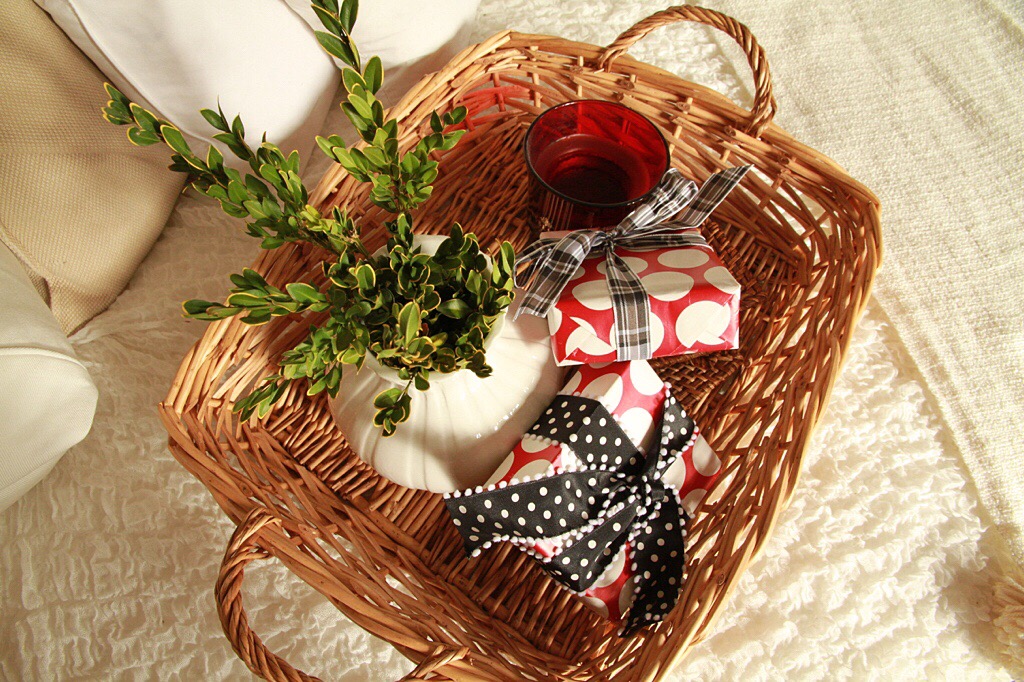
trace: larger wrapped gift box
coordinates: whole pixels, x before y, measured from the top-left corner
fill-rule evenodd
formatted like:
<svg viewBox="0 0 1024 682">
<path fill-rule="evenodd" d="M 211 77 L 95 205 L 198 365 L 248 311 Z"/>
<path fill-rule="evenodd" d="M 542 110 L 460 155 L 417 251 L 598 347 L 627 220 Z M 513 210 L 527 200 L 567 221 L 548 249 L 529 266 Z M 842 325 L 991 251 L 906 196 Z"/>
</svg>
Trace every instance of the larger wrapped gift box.
<svg viewBox="0 0 1024 682">
<path fill-rule="evenodd" d="M 669 389 L 645 360 L 580 367 L 569 379 L 560 394 L 581 396 L 597 400 L 611 413 L 627 436 L 643 453 L 650 450 Z M 527 434 L 497 469 L 485 487 L 501 484 L 511 485 L 521 480 L 554 475 L 579 466 L 579 461 L 570 447 Z M 721 462 L 698 430 L 693 444 L 684 450 L 663 474 L 663 481 L 674 488 L 683 509 L 691 516 L 719 474 Z M 636 578 L 632 569 L 633 548 L 628 541 L 599 578 L 580 597 L 590 607 L 606 618 L 621 621 L 632 605 Z M 540 558 L 556 556 L 563 545 L 560 538 L 539 540 L 531 546 L 522 546 Z M 683 555 L 674 560 L 684 561 Z"/>
</svg>

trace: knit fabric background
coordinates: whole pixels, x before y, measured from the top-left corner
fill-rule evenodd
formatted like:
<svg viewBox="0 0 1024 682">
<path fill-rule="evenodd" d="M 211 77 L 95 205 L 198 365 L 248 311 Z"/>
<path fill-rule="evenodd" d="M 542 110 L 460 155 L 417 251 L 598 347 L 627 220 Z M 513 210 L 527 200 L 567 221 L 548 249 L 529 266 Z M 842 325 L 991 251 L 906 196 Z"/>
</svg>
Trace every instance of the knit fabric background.
<svg viewBox="0 0 1024 682">
<path fill-rule="evenodd" d="M 780 110 L 776 122 L 804 143 L 828 155 L 876 193 L 882 204 L 884 259 L 874 292 L 919 370 L 946 426 L 953 445 L 965 460 L 983 502 L 1017 564 L 1024 567 L 1024 454 L 1020 442 L 1024 427 L 1024 232 L 1021 228 L 1024 211 L 1024 127 L 1024 4 L 1010 0 L 969 0 L 961 2 L 858 0 L 854 2 L 785 0 L 762 3 L 721 0 L 715 7 L 742 20 L 765 46 L 773 69 Z"/>
</svg>

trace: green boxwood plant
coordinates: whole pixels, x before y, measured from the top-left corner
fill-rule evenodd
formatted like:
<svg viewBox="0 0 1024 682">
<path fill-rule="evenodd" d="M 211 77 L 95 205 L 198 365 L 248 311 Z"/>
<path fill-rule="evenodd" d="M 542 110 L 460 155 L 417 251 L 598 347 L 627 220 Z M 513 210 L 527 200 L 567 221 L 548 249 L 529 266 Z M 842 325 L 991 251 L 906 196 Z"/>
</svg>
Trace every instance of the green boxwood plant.
<svg viewBox="0 0 1024 682">
<path fill-rule="evenodd" d="M 410 415 L 410 390 L 428 390 L 431 374 L 469 370 L 483 378 L 490 374 L 482 343 L 512 301 L 514 256 L 511 245 L 503 242 L 490 268 L 475 236 L 455 223 L 435 254 L 427 256 L 414 246 L 411 211 L 429 198 L 438 170 L 434 152 L 452 149 L 465 131 L 451 129 L 467 115 L 463 107 L 430 117 L 431 132 L 404 154 L 399 151 L 397 121 L 388 119 L 376 95 L 384 79 L 380 58 L 373 57 L 363 65 L 351 35 L 358 11 L 358 0 L 314 0 L 313 8 L 327 30 L 315 32 L 325 50 L 342 61 L 345 98 L 341 106 L 365 144 L 350 147 L 337 135 L 316 138 L 319 148 L 359 181 L 373 184 L 369 200 L 395 216 L 384 223 L 389 237 L 382 254 L 369 253 L 355 221 L 336 208 L 326 215 L 308 203 L 308 193 L 299 176 L 300 161 L 297 152 L 286 154 L 265 139 L 255 150 L 246 143 L 244 125 L 238 116 L 229 122 L 221 109 L 200 112 L 217 132 L 213 137 L 250 166 L 246 174 L 226 166 L 218 149 L 210 146 L 204 157 L 193 152 L 178 128 L 129 100 L 107 83 L 110 99 L 102 114 L 111 123 L 128 126 L 128 138 L 136 145 L 166 144 L 173 152 L 170 169 L 186 173 L 193 189 L 220 202 L 225 213 L 245 220 L 248 233 L 260 240 L 263 249 L 273 249 L 290 242 L 306 242 L 324 249 L 325 288 L 298 281 L 277 288 L 251 268 L 230 276 L 233 287 L 224 302 L 189 300 L 182 305 L 187 318 L 212 321 L 240 314 L 243 323 L 260 325 L 276 317 L 309 311 L 328 314 L 321 324 L 311 326 L 308 337 L 281 357 L 279 372 L 267 378 L 234 406 L 243 419 L 265 416 L 293 380 L 305 379 L 308 394 L 337 394 L 344 365 L 360 367 L 369 352 L 384 366 L 395 369 L 405 385 L 385 390 L 375 397 L 375 423 L 388 436 Z"/>
</svg>

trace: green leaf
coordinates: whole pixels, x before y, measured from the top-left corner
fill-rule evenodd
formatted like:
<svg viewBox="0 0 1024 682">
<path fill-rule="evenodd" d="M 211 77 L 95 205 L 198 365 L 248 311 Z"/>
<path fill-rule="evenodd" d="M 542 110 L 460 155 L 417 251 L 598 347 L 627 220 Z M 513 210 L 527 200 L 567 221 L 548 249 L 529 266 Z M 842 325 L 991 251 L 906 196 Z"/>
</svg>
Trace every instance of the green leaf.
<svg viewBox="0 0 1024 682">
<path fill-rule="evenodd" d="M 465 285 L 467 290 L 472 293 L 479 299 L 483 295 L 484 284 L 482 279 L 478 272 L 474 271 L 470 271 L 466 277 L 466 283 Z"/>
<path fill-rule="evenodd" d="M 233 217 L 242 218 L 248 217 L 248 213 L 245 209 L 227 201 L 221 200 L 220 204 L 223 212 Z"/>
<path fill-rule="evenodd" d="M 206 121 L 214 128 L 225 132 L 229 132 L 230 128 L 220 113 L 217 112 L 210 109 L 202 109 L 200 112 Z"/>
<path fill-rule="evenodd" d="M 338 34 L 342 32 L 344 27 L 332 12 L 313 4 L 313 9 L 323 25 L 327 30 L 334 34 Z"/>
<path fill-rule="evenodd" d="M 326 377 L 318 380 L 308 387 L 307 391 L 307 395 L 312 396 L 316 395 L 324 390 L 327 386 Z"/>
<path fill-rule="evenodd" d="M 438 306 L 438 311 L 446 317 L 457 320 L 465 318 L 470 310 L 470 306 L 460 299 L 451 299 L 443 302 Z"/>
<path fill-rule="evenodd" d="M 368 62 L 364 71 L 363 76 L 366 86 L 370 92 L 376 94 L 379 90 L 383 83 L 383 69 L 381 59 L 377 56 L 373 56 Z"/>
<path fill-rule="evenodd" d="M 351 54 L 351 58 L 353 66 L 358 70 L 362 71 L 361 67 L 360 56 L 357 49 L 355 45 L 349 42 L 348 48 Z"/>
<path fill-rule="evenodd" d="M 506 241 L 501 244 L 499 253 L 498 266 L 496 270 L 510 275 L 514 272 L 516 256 L 512 244 Z"/>
<path fill-rule="evenodd" d="M 362 149 L 365 156 L 373 165 L 377 169 L 384 171 L 388 164 L 388 160 L 383 151 L 373 146 Z"/>
<path fill-rule="evenodd" d="M 188 160 L 192 153 L 188 145 L 179 130 L 170 124 L 166 124 L 160 127 L 160 133 L 168 146 L 180 154 Z"/>
<path fill-rule="evenodd" d="M 132 116 L 142 129 L 148 131 L 156 131 L 157 125 L 157 120 L 154 115 L 134 102 L 129 105 Z"/>
<path fill-rule="evenodd" d="M 437 163 L 431 164 L 433 165 L 423 168 L 419 180 L 420 182 L 428 185 L 434 182 L 438 176 Z"/>
<path fill-rule="evenodd" d="M 364 354 L 355 348 L 347 348 L 340 358 L 340 362 L 344 364 L 357 365 L 363 361 Z"/>
<path fill-rule="evenodd" d="M 330 33 L 319 31 L 315 31 L 315 35 L 321 45 L 328 53 L 354 68 L 358 68 L 357 56 L 352 48 L 338 37 Z"/>
<path fill-rule="evenodd" d="M 344 0 L 341 5 L 339 13 L 339 18 L 347 33 L 351 33 L 353 29 L 358 13 L 358 0 Z"/>
<path fill-rule="evenodd" d="M 402 389 L 395 387 L 386 390 L 377 395 L 374 400 L 374 407 L 378 409 L 385 409 L 390 408 L 396 405 L 400 399 L 403 393 Z"/>
<path fill-rule="evenodd" d="M 240 159 L 247 160 L 251 157 L 248 149 L 236 139 L 232 133 L 225 132 L 214 135 L 213 139 L 223 143 L 234 155 Z"/>
<path fill-rule="evenodd" d="M 365 98 L 369 93 L 363 87 L 357 86 L 354 90 L 350 92 L 347 98 L 348 103 L 351 104 L 356 111 L 363 119 L 368 121 L 372 120 L 373 114 L 372 103 Z"/>
<path fill-rule="evenodd" d="M 265 180 L 269 182 L 275 187 L 279 189 L 284 187 L 284 182 L 278 169 L 270 164 L 262 164 L 259 169 L 259 173 Z"/>
<path fill-rule="evenodd" d="M 452 132 L 444 134 L 442 143 L 440 146 L 440 150 L 449 150 L 453 148 L 467 131 L 463 130 L 457 130 Z"/>
<path fill-rule="evenodd" d="M 368 292 L 374 288 L 376 281 L 376 273 L 372 266 L 368 264 L 363 264 L 354 269 L 353 273 L 356 279 L 358 287 L 361 291 Z"/>
<path fill-rule="evenodd" d="M 266 279 L 258 272 L 250 268 L 244 268 L 242 271 L 241 276 L 245 283 L 252 288 L 261 289 L 266 289 L 268 286 Z M 233 277 L 231 281 L 235 281 Z"/>
<path fill-rule="evenodd" d="M 236 139 L 240 140 L 244 140 L 245 136 L 245 131 L 244 126 L 241 119 L 237 114 L 232 123 L 231 128 L 231 132 L 235 135 Z"/>
<path fill-rule="evenodd" d="M 207 166 L 213 171 L 222 168 L 224 159 L 220 151 L 215 146 L 210 146 L 207 155 Z"/>
<path fill-rule="evenodd" d="M 465 120 L 468 110 L 465 106 L 459 106 L 450 113 L 450 120 L 451 124 L 458 124 Z"/>
<path fill-rule="evenodd" d="M 323 153 L 330 158 L 334 158 L 333 149 L 334 145 L 331 144 L 329 140 L 318 135 L 315 139 L 318 146 Z"/>
<path fill-rule="evenodd" d="M 274 401 L 268 398 L 260 402 L 257 408 L 257 417 L 261 419 L 265 418 L 269 413 Z"/>
<path fill-rule="evenodd" d="M 190 316 L 205 314 L 208 309 L 219 304 L 212 302 L 199 299 L 192 299 L 185 301 L 182 305 L 183 311 L 185 315 Z"/>
<path fill-rule="evenodd" d="M 353 125 L 360 134 L 365 139 L 364 131 L 368 130 L 369 122 L 362 118 L 351 104 L 347 102 L 342 102 L 341 105 L 342 110 Z"/>
<path fill-rule="evenodd" d="M 241 204 L 250 198 L 248 192 L 242 183 L 235 181 L 230 181 L 227 187 L 229 199 L 236 204 Z"/>
<path fill-rule="evenodd" d="M 345 88 L 347 92 L 351 92 L 358 86 L 362 88 L 367 88 L 367 83 L 361 75 L 351 68 L 347 68 L 342 70 L 342 77 Z"/>
<path fill-rule="evenodd" d="M 112 84 L 105 82 L 104 87 L 108 95 L 112 101 L 119 103 L 126 108 L 130 105 L 130 100 L 114 86 Z"/>
<path fill-rule="evenodd" d="M 263 298 L 247 293 L 235 293 L 228 297 L 227 302 L 228 305 L 246 308 L 255 308 L 266 304 L 268 302 Z"/>
<path fill-rule="evenodd" d="M 131 116 L 114 102 L 110 101 L 105 108 L 101 110 L 105 120 L 115 125 L 124 125 L 132 123 Z"/>
<path fill-rule="evenodd" d="M 410 301 L 403 306 L 398 316 L 399 333 L 402 335 L 406 344 L 410 343 L 420 331 L 420 309 L 415 301 Z"/>
<path fill-rule="evenodd" d="M 227 200 L 228 196 L 226 190 L 221 185 L 212 185 L 203 192 L 207 195 L 212 198 L 220 200 Z"/>
<path fill-rule="evenodd" d="M 160 142 L 160 138 L 155 134 L 141 129 L 137 127 L 132 127 L 127 130 L 127 135 L 132 144 L 139 146 L 149 146 Z"/>
<path fill-rule="evenodd" d="M 316 287 L 306 283 L 289 283 L 284 287 L 293 300 L 303 304 L 310 304 L 319 302 L 325 299 L 323 295 Z"/>
<path fill-rule="evenodd" d="M 255 326 L 263 324 L 269 321 L 272 317 L 270 310 L 257 310 L 240 319 L 242 322 L 249 325 Z"/>
</svg>

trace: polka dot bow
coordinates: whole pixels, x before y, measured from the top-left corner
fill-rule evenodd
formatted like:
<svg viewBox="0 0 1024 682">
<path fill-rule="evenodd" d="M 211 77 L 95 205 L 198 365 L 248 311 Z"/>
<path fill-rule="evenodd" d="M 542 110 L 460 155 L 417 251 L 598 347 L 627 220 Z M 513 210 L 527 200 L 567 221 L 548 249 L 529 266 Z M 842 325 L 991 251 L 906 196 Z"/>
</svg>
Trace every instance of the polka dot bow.
<svg viewBox="0 0 1024 682">
<path fill-rule="evenodd" d="M 445 501 L 468 552 L 474 556 L 493 543 L 506 540 L 528 548 L 543 539 L 558 539 L 560 550 L 550 558 L 535 554 L 550 575 L 573 592 L 582 593 L 600 578 L 627 542 L 632 549 L 632 571 L 636 578 L 636 592 L 621 634 L 628 635 L 643 625 L 662 620 L 677 601 L 684 573 L 685 528 L 688 516 L 681 506 L 677 492 L 661 479 L 665 471 L 696 438 L 697 427 L 671 396 L 667 398 L 659 430 L 660 439 L 645 458 L 601 402 L 575 395 L 559 395 L 528 433 L 563 444 L 580 463 L 578 467 L 555 474 L 451 494 Z"/>
<path fill-rule="evenodd" d="M 683 177 L 677 169 L 669 169 L 648 199 L 611 230 L 580 230 L 571 232 L 560 238 L 545 238 L 532 243 L 517 259 L 517 268 L 523 268 L 517 276 L 517 286 L 527 287 L 513 318 L 524 312 L 544 317 L 558 300 L 567 283 L 592 251 L 603 251 L 607 262 L 607 280 L 614 315 L 617 356 L 618 361 L 649 359 L 653 352 L 650 327 L 650 303 L 640 279 L 616 253 L 614 248 L 647 249 L 708 245 L 701 235 L 679 233 L 684 229 L 699 226 L 739 182 L 751 166 L 731 167 L 712 175 L 698 191 L 695 183 Z M 686 209 L 677 219 L 668 219 Z"/>
</svg>

